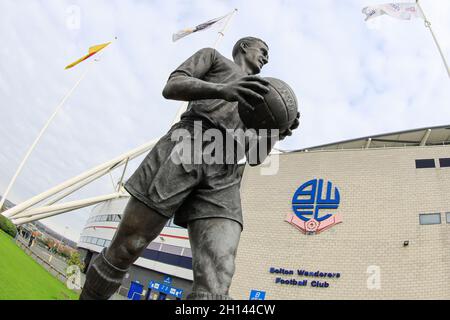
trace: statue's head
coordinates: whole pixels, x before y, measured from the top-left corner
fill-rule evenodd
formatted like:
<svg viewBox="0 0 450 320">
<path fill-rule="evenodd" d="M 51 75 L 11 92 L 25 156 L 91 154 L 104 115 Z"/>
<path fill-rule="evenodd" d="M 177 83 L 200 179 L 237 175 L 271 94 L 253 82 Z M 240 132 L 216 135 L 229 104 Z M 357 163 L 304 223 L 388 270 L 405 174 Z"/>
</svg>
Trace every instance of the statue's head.
<svg viewBox="0 0 450 320">
<path fill-rule="evenodd" d="M 233 48 L 232 54 L 235 62 L 245 69 L 249 71 L 249 74 L 259 74 L 263 66 L 263 65 L 267 64 L 269 59 L 268 52 L 269 49 L 267 44 L 262 40 L 258 38 L 252 37 L 244 37 L 236 42 Z"/>
</svg>

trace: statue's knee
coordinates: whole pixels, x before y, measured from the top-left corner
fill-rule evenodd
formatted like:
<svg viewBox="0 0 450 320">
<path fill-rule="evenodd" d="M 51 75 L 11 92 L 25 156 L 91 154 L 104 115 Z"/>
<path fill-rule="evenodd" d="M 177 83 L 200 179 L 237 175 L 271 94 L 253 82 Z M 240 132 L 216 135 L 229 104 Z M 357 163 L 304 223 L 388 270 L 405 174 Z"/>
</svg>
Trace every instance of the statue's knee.
<svg viewBox="0 0 450 320">
<path fill-rule="evenodd" d="M 135 237 L 131 237 L 127 243 L 127 247 L 128 252 L 131 256 L 135 256 L 140 254 L 143 249 L 148 245 L 147 239 L 145 237 L 137 236 Z"/>
<path fill-rule="evenodd" d="M 134 262 L 139 256 L 142 251 L 148 244 L 145 238 L 141 237 L 132 236 L 122 243 L 120 243 L 116 249 L 112 252 L 108 252 L 108 256 L 112 256 L 113 260 L 119 260 L 120 264 L 125 264 Z"/>
</svg>

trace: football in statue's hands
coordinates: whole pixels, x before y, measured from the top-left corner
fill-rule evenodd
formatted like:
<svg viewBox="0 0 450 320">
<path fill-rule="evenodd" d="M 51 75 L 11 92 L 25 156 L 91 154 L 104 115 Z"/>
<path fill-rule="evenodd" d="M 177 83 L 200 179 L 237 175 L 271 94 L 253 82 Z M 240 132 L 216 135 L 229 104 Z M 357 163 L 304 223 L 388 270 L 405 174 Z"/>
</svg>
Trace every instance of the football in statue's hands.
<svg viewBox="0 0 450 320">
<path fill-rule="evenodd" d="M 298 108 L 296 96 L 290 86 L 280 79 L 269 77 L 263 78 L 269 82 L 269 92 L 263 95 L 264 99 L 264 103 L 251 104 L 256 109 L 252 111 L 240 104 L 238 106 L 238 110 L 240 118 L 248 129 L 279 129 L 281 133 L 290 127 L 297 116 Z"/>
</svg>

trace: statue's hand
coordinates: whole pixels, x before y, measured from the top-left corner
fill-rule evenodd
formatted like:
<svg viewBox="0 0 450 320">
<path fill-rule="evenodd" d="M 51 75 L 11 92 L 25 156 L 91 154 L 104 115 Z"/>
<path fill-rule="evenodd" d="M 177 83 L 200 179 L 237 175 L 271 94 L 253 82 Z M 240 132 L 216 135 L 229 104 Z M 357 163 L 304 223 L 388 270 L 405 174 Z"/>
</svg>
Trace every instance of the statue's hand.
<svg viewBox="0 0 450 320">
<path fill-rule="evenodd" d="M 297 111 L 297 115 L 293 122 L 291 126 L 283 132 L 281 132 L 279 136 L 280 140 L 282 140 L 288 136 L 290 136 L 292 135 L 292 131 L 298 128 L 299 124 L 300 113 L 298 112 Z"/>
<path fill-rule="evenodd" d="M 269 82 L 260 77 L 256 76 L 247 76 L 226 84 L 222 84 L 219 90 L 221 99 L 231 102 L 239 102 L 239 103 L 253 111 L 254 107 L 251 105 L 260 103 L 264 101 L 263 95 L 269 92 L 268 86 Z"/>
</svg>

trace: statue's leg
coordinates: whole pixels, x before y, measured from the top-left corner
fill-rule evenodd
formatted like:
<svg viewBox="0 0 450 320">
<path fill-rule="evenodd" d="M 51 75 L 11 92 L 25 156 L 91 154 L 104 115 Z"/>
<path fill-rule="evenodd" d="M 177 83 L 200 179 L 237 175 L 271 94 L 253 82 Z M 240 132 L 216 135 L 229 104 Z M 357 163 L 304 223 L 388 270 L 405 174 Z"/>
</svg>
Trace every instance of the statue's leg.
<svg viewBox="0 0 450 320">
<path fill-rule="evenodd" d="M 79 300 L 105 300 L 111 297 L 118 289 L 128 269 L 139 256 L 149 243 L 157 237 L 167 222 L 168 218 L 156 212 L 132 196 L 129 201 L 126 207 L 117 231 L 109 247 L 101 252 L 91 264 L 86 275 L 86 280 Z"/>
<path fill-rule="evenodd" d="M 188 225 L 189 236 L 193 258 L 193 266 L 194 280 L 192 293 L 186 298 L 196 300 L 224 300 L 231 299 L 228 295 L 231 282 L 235 269 L 235 259 L 242 228 L 240 224 L 234 220 L 223 218 L 207 218 L 190 221 Z"/>
</svg>

